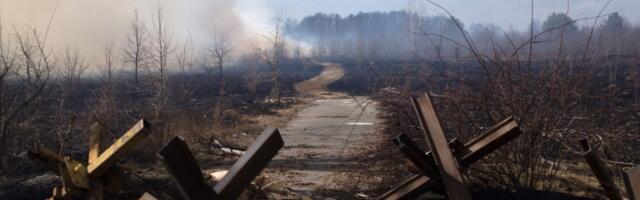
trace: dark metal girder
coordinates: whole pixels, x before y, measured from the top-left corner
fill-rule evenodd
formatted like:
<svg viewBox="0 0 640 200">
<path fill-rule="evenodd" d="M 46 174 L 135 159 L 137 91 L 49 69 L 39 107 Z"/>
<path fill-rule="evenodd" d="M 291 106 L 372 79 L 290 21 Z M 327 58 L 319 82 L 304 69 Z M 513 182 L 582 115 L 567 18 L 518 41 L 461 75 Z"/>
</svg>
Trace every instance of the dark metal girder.
<svg viewBox="0 0 640 200">
<path fill-rule="evenodd" d="M 599 182 L 607 197 L 612 200 L 621 200 L 623 199 L 619 191 L 610 175 L 610 172 L 606 168 L 599 157 L 596 151 L 593 151 L 587 139 L 585 137 L 579 141 L 584 151 L 583 156 Z"/>
<path fill-rule="evenodd" d="M 631 169 L 630 169 L 624 173 L 624 180 L 626 189 L 629 196 L 630 200 L 640 200 L 640 167 L 635 167 Z"/>
<path fill-rule="evenodd" d="M 442 125 L 429 95 L 427 94 L 412 100 L 420 122 L 423 128 L 423 132 L 433 155 L 432 157 L 436 164 L 446 192 L 449 199 L 460 200 L 468 200 L 472 199 L 471 192 L 466 184 L 456 158 L 449 147 Z"/>
<path fill-rule="evenodd" d="M 266 128 L 256 140 L 234 164 L 229 170 L 227 174 L 214 186 L 214 190 L 219 194 L 222 199 L 236 199 L 249 183 L 260 173 L 283 146 L 284 142 L 277 128 Z"/>
<path fill-rule="evenodd" d="M 501 146 L 518 137 L 521 133 L 516 122 L 511 116 L 495 125 L 483 134 L 464 144 L 464 148 L 468 149 L 468 153 L 461 155 L 457 155 L 461 168 L 466 168 L 483 157 L 494 151 Z M 428 177 L 421 173 L 408 179 L 379 197 L 379 199 L 413 199 L 428 191 L 435 186 L 439 185 L 441 180 L 437 177 Z M 425 157 L 431 157 L 431 152 L 425 153 Z"/>
<path fill-rule="evenodd" d="M 183 197 L 188 200 L 216 199 L 217 195 L 212 188 L 207 185 L 204 181 L 201 169 L 190 151 L 188 146 L 181 137 L 174 137 L 169 143 L 165 145 L 157 155 L 163 163 L 165 168 L 172 178 L 174 182 L 178 187 Z"/>
</svg>

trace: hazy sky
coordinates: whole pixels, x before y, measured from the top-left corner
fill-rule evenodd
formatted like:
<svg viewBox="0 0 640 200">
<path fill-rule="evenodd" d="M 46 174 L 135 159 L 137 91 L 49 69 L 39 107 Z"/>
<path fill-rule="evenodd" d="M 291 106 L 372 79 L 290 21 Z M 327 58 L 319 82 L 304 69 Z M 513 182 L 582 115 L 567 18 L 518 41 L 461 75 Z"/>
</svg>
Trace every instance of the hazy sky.
<svg viewBox="0 0 640 200">
<path fill-rule="evenodd" d="M 298 18 L 318 12 L 335 13 L 342 15 L 354 14 L 363 11 L 387 11 L 404 9 L 415 10 L 430 14 L 441 14 L 442 12 L 423 0 L 265 0 L 261 2 L 272 10 L 284 10 L 290 18 Z M 477 23 L 493 23 L 505 28 L 511 27 L 522 30 L 526 28 L 530 18 L 531 0 L 526 0 L 433 0 L 447 9 L 466 24 Z M 576 18 L 595 16 L 607 1 L 603 0 L 554 0 L 534 0 L 534 18 L 541 21 L 552 12 L 566 12 L 569 2 L 569 15 Z M 633 22 L 640 22 L 640 0 L 613 0 L 607 9 L 608 12 L 619 11 L 629 20 Z"/>
<path fill-rule="evenodd" d="M 340 14 L 344 16 L 360 12 L 377 11 L 387 11 L 407 9 L 430 15 L 443 14 L 440 10 L 422 0 L 161 0 L 165 6 L 167 21 L 170 25 L 175 41 L 180 42 L 191 36 L 196 45 L 205 46 L 210 39 L 212 26 L 227 23 L 227 29 L 238 39 L 236 43 L 254 44 L 247 38 L 253 38 L 268 29 L 274 16 L 279 15 L 296 19 L 319 12 Z M 55 13 L 48 36 L 48 45 L 59 51 L 67 46 L 77 47 L 81 52 L 86 53 L 91 61 L 101 58 L 104 47 L 108 44 L 123 46 L 124 37 L 128 30 L 128 25 L 136 9 L 149 25 L 152 14 L 159 0 L 0 0 L 0 15 L 5 34 L 26 27 L 36 28 L 43 33 L 51 17 Z M 506 29 L 512 28 L 526 30 L 530 15 L 530 0 L 435 0 L 468 25 L 474 23 L 494 23 Z M 596 15 L 606 1 L 602 0 L 570 0 L 569 15 L 576 18 Z M 627 20 L 636 23 L 640 20 L 640 0 L 613 0 L 607 12 L 620 11 Z M 567 8 L 567 0 L 538 0 L 534 2 L 535 17 L 539 22 L 552 12 L 565 12 Z"/>
</svg>

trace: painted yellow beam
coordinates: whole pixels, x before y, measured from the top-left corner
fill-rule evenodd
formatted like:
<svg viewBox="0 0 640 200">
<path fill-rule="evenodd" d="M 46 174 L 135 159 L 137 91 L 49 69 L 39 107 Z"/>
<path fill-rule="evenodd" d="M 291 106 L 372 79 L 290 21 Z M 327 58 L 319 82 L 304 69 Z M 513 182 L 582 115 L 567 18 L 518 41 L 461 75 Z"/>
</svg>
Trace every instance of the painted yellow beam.
<svg viewBox="0 0 640 200">
<path fill-rule="evenodd" d="M 101 145 L 100 147 L 102 137 L 104 134 L 104 128 L 100 124 L 96 122 L 90 128 L 89 142 L 88 163 L 90 163 L 100 155 Z"/>
<path fill-rule="evenodd" d="M 89 181 L 87 178 L 87 170 L 85 165 L 68 157 L 64 157 L 64 163 L 71 182 L 74 186 L 79 188 L 88 189 L 89 187 Z"/>
<path fill-rule="evenodd" d="M 87 163 L 91 163 L 94 160 L 100 155 L 101 151 L 101 141 L 104 135 L 104 127 L 97 122 L 90 127 L 89 144 L 88 158 Z M 89 188 L 87 196 L 91 200 L 104 200 L 104 183 L 102 178 L 97 178 L 95 179 L 89 180 Z"/>
<path fill-rule="evenodd" d="M 149 133 L 149 126 L 147 122 L 143 120 L 141 120 L 137 123 L 113 144 L 90 163 L 87 168 L 88 170 L 88 177 L 93 178 L 98 177 L 108 170 L 108 168 L 117 162 L 117 161 L 121 156 L 143 140 Z"/>
</svg>

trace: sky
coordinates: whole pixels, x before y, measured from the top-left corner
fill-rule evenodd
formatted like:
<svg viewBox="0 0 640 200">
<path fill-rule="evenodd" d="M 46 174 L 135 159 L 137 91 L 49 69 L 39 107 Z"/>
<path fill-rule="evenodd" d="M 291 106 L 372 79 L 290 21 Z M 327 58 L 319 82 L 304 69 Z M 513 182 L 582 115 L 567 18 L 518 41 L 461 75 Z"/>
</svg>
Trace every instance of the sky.
<svg viewBox="0 0 640 200">
<path fill-rule="evenodd" d="M 319 12 L 340 14 L 344 16 L 360 12 L 375 11 L 388 11 L 406 9 L 431 15 L 444 13 L 424 0 L 265 0 L 261 2 L 274 10 L 285 10 L 288 17 L 299 19 L 307 15 Z M 453 15 L 462 20 L 465 24 L 480 23 L 493 23 L 504 28 L 514 28 L 520 30 L 526 30 L 531 17 L 531 0 L 434 0 L 434 1 L 450 11 Z M 566 12 L 569 3 L 569 15 L 575 19 L 586 17 L 596 16 L 608 0 L 534 0 L 534 18 L 538 21 L 542 21 L 550 14 L 554 12 Z M 613 0 L 604 12 L 619 12 L 630 21 L 636 23 L 640 20 L 640 0 Z"/>
<path fill-rule="evenodd" d="M 236 45 L 241 49 L 253 44 L 255 39 L 270 29 L 274 15 L 297 19 L 320 12 L 339 14 L 343 16 L 360 12 L 406 10 L 416 11 L 428 15 L 444 14 L 443 12 L 424 0 L 159 0 L 165 6 L 167 22 L 172 29 L 172 39 L 178 43 L 190 40 L 197 45 L 206 46 L 210 40 L 212 28 L 222 26 L 231 32 Z M 48 45 L 59 51 L 67 47 L 78 48 L 80 52 L 86 53 L 89 60 L 99 60 L 106 45 L 122 46 L 131 19 L 135 10 L 150 26 L 153 12 L 158 4 L 158 0 L 0 0 L 0 21 L 3 27 L 4 35 L 28 28 L 36 28 L 42 34 L 46 31 Z M 530 19 L 530 0 L 434 0 L 468 25 L 474 23 L 493 23 L 507 29 L 526 30 Z M 534 5 L 534 18 L 540 22 L 552 12 L 566 12 L 568 2 L 570 16 L 576 18 L 595 16 L 606 2 L 606 0 L 535 0 Z M 640 20 L 640 0 L 613 0 L 605 12 L 619 11 L 629 21 L 637 24 Z M 46 30 L 51 19 L 51 27 Z"/>
</svg>

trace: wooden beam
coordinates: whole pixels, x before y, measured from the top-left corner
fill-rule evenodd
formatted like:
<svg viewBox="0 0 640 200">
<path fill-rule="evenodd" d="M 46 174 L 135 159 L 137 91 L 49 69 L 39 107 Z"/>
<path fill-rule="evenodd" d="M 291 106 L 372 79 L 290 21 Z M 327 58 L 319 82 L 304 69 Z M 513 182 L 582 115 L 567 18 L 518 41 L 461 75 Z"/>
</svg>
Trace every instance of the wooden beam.
<svg viewBox="0 0 640 200">
<path fill-rule="evenodd" d="M 627 192 L 629 196 L 630 200 L 640 200 L 640 167 L 635 167 L 630 169 L 624 173 L 624 180 Z"/>
<path fill-rule="evenodd" d="M 509 117 L 491 128 L 488 131 L 481 135 L 464 144 L 465 150 L 468 150 L 468 153 L 456 156 L 459 158 L 461 167 L 465 168 L 494 151 L 501 146 L 514 139 L 521 134 L 517 124 L 513 118 Z M 415 199 L 435 186 L 440 185 L 441 182 L 439 177 L 428 177 L 421 173 L 408 179 L 379 197 L 379 199 L 385 199 L 389 200 L 398 199 Z M 432 157 L 431 152 L 426 152 L 425 157 Z M 432 165 L 436 164 L 432 161 Z"/>
<path fill-rule="evenodd" d="M 220 182 L 215 185 L 214 189 L 219 196 L 223 199 L 236 199 L 250 182 L 256 177 L 284 145 L 283 141 L 278 130 L 274 128 L 266 128 L 251 146 L 246 151 L 234 164 Z"/>
<path fill-rule="evenodd" d="M 593 151 L 586 138 L 584 138 L 579 141 L 584 151 L 583 156 L 586 160 L 591 169 L 599 182 L 607 197 L 612 200 L 621 200 L 623 199 L 618 189 L 612 179 L 609 172 L 605 167 L 599 157 L 597 152 Z"/>
<path fill-rule="evenodd" d="M 118 159 L 128 151 L 143 140 L 149 133 L 149 126 L 147 122 L 143 120 L 141 120 L 137 123 L 113 144 L 88 165 L 88 175 L 90 178 L 94 178 L 98 177 L 104 173 L 107 169 L 117 162 Z"/>
<path fill-rule="evenodd" d="M 415 109 L 432 152 L 434 156 L 433 156 L 442 178 L 449 199 L 460 200 L 468 200 L 472 199 L 471 193 L 465 184 L 461 173 L 458 166 L 457 161 L 450 149 L 440 121 L 439 120 L 435 109 L 428 94 L 425 95 L 416 99 L 413 99 Z"/>
<path fill-rule="evenodd" d="M 217 195 L 212 188 L 207 185 L 204 181 L 201 169 L 192 154 L 186 142 L 180 137 L 174 137 L 169 143 L 165 145 L 157 155 L 159 157 L 168 173 L 171 175 L 173 181 L 178 187 L 183 197 L 188 200 L 212 199 L 217 198 Z"/>
</svg>

